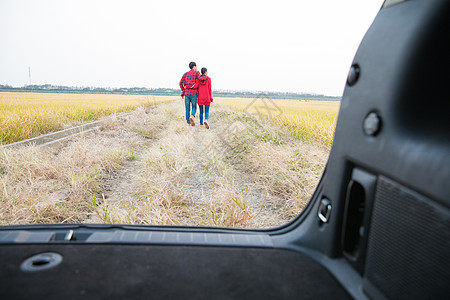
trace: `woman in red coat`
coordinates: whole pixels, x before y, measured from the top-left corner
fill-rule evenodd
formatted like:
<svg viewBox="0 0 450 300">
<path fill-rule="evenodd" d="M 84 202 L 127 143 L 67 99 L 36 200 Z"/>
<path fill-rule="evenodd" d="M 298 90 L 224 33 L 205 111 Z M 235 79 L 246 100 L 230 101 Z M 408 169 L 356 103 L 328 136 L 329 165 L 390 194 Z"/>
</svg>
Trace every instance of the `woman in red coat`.
<svg viewBox="0 0 450 300">
<path fill-rule="evenodd" d="M 203 123 L 208 130 L 209 128 L 209 121 L 208 123 L 209 115 L 209 110 L 211 102 L 213 102 L 211 87 L 211 79 L 207 76 L 208 72 L 207 73 L 207 68 L 203 67 L 201 70 L 202 75 L 198 78 L 194 87 L 198 87 L 198 98 L 197 102 L 199 106 L 200 112 L 200 126 L 203 127 Z M 205 113 L 204 118 L 204 123 L 203 120 L 203 113 Z"/>
</svg>

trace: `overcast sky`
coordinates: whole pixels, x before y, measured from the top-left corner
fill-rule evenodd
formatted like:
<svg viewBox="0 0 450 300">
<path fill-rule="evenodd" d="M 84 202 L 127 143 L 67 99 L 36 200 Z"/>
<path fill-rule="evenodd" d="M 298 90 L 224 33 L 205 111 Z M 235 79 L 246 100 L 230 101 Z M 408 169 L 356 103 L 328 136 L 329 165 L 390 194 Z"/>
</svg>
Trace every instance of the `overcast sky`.
<svg viewBox="0 0 450 300">
<path fill-rule="evenodd" d="M 319 93 L 333 96 L 342 94 L 347 73 L 360 41 L 381 7 L 383 0 L 243 1 L 161 1 L 38 1 L 0 0 L 0 84 L 19 86 L 29 84 L 28 67 L 31 67 L 31 84 L 49 84 L 77 86 L 118 87 L 178 88 L 178 83 L 183 73 L 188 70 L 188 62 L 195 61 L 199 68 L 207 66 L 214 89 Z"/>
</svg>

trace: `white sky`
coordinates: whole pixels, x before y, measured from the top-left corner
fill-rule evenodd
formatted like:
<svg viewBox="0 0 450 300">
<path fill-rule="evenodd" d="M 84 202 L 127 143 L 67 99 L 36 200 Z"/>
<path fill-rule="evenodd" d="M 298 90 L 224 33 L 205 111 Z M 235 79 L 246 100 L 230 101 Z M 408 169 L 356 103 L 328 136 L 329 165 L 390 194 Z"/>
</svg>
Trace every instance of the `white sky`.
<svg viewBox="0 0 450 300">
<path fill-rule="evenodd" d="M 31 66 L 32 84 L 50 84 L 74 86 L 176 88 L 183 73 L 188 70 L 188 62 L 195 61 L 199 68 L 206 66 L 214 89 L 302 92 L 336 95 L 342 95 L 347 73 L 360 41 L 381 7 L 383 0 L 372 0 L 244 1 L 168 1 L 36 1 L 0 0 L 0 84 L 19 86 L 28 84 L 28 67 Z"/>
</svg>

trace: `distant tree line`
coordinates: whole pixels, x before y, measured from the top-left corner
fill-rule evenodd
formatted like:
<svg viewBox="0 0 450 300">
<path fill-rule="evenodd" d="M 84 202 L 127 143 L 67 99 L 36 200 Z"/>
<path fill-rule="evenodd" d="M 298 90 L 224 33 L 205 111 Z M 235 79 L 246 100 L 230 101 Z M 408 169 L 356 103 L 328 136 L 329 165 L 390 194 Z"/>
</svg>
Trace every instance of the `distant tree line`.
<svg viewBox="0 0 450 300">
<path fill-rule="evenodd" d="M 142 87 L 122 88 L 81 87 L 76 87 L 62 86 L 47 84 L 42 85 L 26 85 L 22 87 L 14 87 L 7 85 L 0 85 L 0 92 L 32 92 L 55 93 L 79 93 L 102 94 L 119 94 L 142 95 L 154 95 L 179 96 L 181 92 L 179 89 L 161 88 L 153 88 L 151 89 Z M 230 97 L 253 98 L 285 99 L 302 100 L 333 101 L 340 101 L 341 97 L 321 95 L 323 94 L 305 93 L 282 92 L 264 91 L 247 91 L 225 90 L 213 90 L 213 96 L 218 97 Z"/>
</svg>

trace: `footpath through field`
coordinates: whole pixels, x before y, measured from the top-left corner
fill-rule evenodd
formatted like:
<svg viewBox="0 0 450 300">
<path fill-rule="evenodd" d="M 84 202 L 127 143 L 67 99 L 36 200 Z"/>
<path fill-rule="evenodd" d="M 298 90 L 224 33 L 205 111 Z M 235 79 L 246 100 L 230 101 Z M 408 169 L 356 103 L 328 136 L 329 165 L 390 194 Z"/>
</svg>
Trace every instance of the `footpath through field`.
<svg viewBox="0 0 450 300">
<path fill-rule="evenodd" d="M 0 183 L 2 188 L 0 213 L 4 224 L 68 222 L 225 226 L 230 227 L 267 228 L 284 224 L 298 214 L 306 204 L 318 181 L 328 155 L 327 151 L 316 145 L 293 138 L 288 132 L 255 116 L 233 110 L 215 101 L 211 107 L 210 129 L 200 128 L 197 120 L 197 126 L 189 128 L 184 119 L 184 106 L 182 100 L 158 105 L 147 110 L 140 109 L 128 115 L 109 119 L 102 129 L 97 129 L 63 144 L 48 148 L 24 147 L 20 149 L 4 149 L 0 163 Z"/>
</svg>

